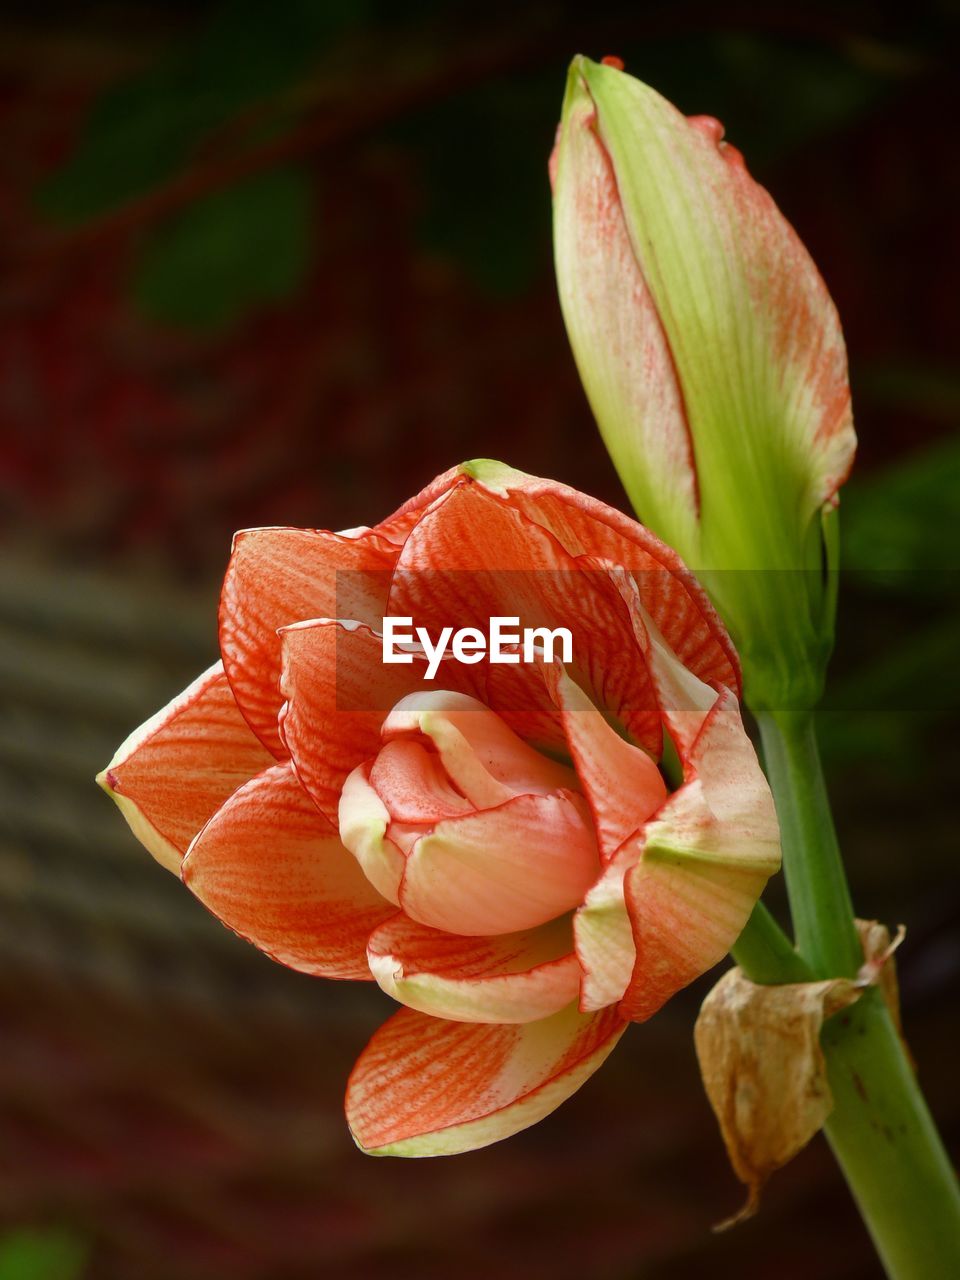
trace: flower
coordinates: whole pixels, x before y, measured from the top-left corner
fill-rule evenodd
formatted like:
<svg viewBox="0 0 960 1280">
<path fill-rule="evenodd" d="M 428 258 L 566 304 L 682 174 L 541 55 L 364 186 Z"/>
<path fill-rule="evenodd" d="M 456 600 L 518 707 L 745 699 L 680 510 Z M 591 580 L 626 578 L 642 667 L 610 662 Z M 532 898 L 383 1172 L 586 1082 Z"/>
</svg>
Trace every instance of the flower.
<svg viewBox="0 0 960 1280">
<path fill-rule="evenodd" d="M 248 530 L 236 536 L 220 604 L 221 660 L 126 742 L 100 778 L 145 846 L 229 927 L 293 969 L 333 978 L 374 980 L 403 1006 L 373 1037 L 350 1077 L 345 1110 L 357 1144 L 377 1154 L 427 1155 L 471 1150 L 516 1132 L 550 1112 L 600 1065 L 631 1021 L 648 1018 L 676 991 L 723 958 L 780 859 L 772 800 L 739 717 L 736 654 L 705 595 L 674 553 L 633 520 L 567 487 L 482 460 L 453 469 L 376 527 L 342 533 L 284 528 Z M 384 616 L 409 615 L 429 630 L 504 615 L 571 628 L 574 660 L 468 664 L 445 657 L 432 683 L 417 652 L 408 664 L 383 664 L 379 631 Z M 657 766 L 667 732 L 677 749 L 684 781 L 671 795 Z"/>
<path fill-rule="evenodd" d="M 564 318 L 583 384 L 607 447 L 640 518 L 676 549 L 704 582 L 733 634 L 743 665 L 747 700 L 757 710 L 816 701 L 833 638 L 835 593 L 831 570 L 835 569 L 837 491 L 852 465 L 855 449 L 844 343 L 836 310 L 810 256 L 767 192 L 750 177 L 740 152 L 723 140 L 723 127 L 711 117 L 686 118 L 661 96 L 623 71 L 615 58 L 600 66 L 580 56 L 571 65 L 558 140 L 552 160 L 556 272 Z"/>
</svg>

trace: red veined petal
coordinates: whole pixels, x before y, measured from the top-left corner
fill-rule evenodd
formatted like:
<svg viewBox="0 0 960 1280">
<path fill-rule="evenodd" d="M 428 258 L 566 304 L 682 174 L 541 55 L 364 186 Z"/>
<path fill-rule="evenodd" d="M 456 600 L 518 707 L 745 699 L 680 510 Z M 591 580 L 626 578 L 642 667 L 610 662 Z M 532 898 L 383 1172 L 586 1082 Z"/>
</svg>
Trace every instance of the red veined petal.
<svg viewBox="0 0 960 1280">
<path fill-rule="evenodd" d="M 450 1022 L 405 1009 L 398 1012 L 376 1032 L 353 1069 L 346 1095 L 346 1114 L 356 1145 L 372 1154 L 416 1157 L 459 1153 L 484 1147 L 538 1122 L 578 1089 L 609 1055 L 626 1026 L 613 1010 L 584 1016 L 572 1005 L 550 1017 L 518 1026 Z"/>
<path fill-rule="evenodd" d="M 559 665 L 544 668 L 544 676 L 553 690 L 562 715 L 570 751 L 593 814 L 602 858 L 609 859 L 628 836 L 637 831 L 667 798 L 666 786 L 657 766 L 647 753 L 625 741 L 610 725 L 587 696 Z"/>
<path fill-rule="evenodd" d="M 237 788 L 264 768 L 273 759 L 249 729 L 236 704 L 220 663 L 215 664 L 126 739 L 97 781 L 114 798 L 137 838 L 161 864 L 176 873 L 192 838 L 219 807 Z"/>
<path fill-rule="evenodd" d="M 550 531 L 479 484 L 472 484 L 452 489 L 427 512 L 409 536 L 398 561 L 389 599 L 389 612 L 405 616 L 436 634 L 442 626 L 473 626 L 486 634 L 492 617 L 519 618 L 518 628 L 568 629 L 572 640 L 571 673 L 633 736 L 658 754 L 660 745 L 660 725 L 649 675 L 634 636 L 631 620 L 619 590 L 602 562 L 571 556 Z M 529 663 L 516 665 L 535 683 L 539 678 Z"/>
<path fill-rule="evenodd" d="M 270 767 L 242 787 L 212 818 L 191 845 L 181 871 L 188 888 L 228 927 L 283 964 L 308 973 L 342 979 L 370 979 L 366 950 L 368 935 L 396 911 L 368 882 L 357 862 L 343 846 L 337 833 L 299 785 L 290 763 Z"/>
<path fill-rule="evenodd" d="M 693 446 L 674 363 L 658 312 L 631 245 L 613 167 L 596 131 L 596 111 L 588 96 L 583 94 L 565 113 L 555 152 L 554 223 L 558 288 L 566 327 L 587 396 L 608 449 L 630 495 L 643 494 L 642 514 L 654 528 L 679 530 L 675 543 L 686 548 L 697 546 L 699 503 Z"/>
<path fill-rule="evenodd" d="M 407 694 L 423 687 L 424 661 L 417 657 L 411 665 L 382 663 L 382 639 L 367 627 L 323 619 L 282 629 L 283 668 L 280 688 L 286 702 L 281 719 L 283 740 L 295 763 L 299 778 L 318 806 L 333 822 L 337 821 L 340 791 L 347 776 L 360 764 L 376 755 L 380 742 L 380 727 L 391 708 Z M 458 680 L 472 669 L 451 662 L 444 667 L 444 683 Z"/>
<path fill-rule="evenodd" d="M 459 936 L 418 924 L 401 914 L 386 922 L 371 935 L 367 948 L 370 970 L 383 990 L 404 1005 L 432 1016 L 456 1021 L 494 1023 L 523 1023 L 546 1017 L 567 1006 L 577 995 L 581 970 L 572 949 L 572 935 L 569 917 L 533 930 L 487 938 Z"/>
<path fill-rule="evenodd" d="M 645 828 L 641 857 L 625 877 L 624 890 L 637 952 L 633 976 L 619 1009 L 627 1017 L 642 1021 L 658 1010 L 673 994 L 721 960 L 739 936 L 768 879 L 780 866 L 779 832 L 772 797 L 753 748 L 743 728 L 735 699 L 724 689 L 711 710 L 685 764 L 686 781 Z"/>
<path fill-rule="evenodd" d="M 602 502 L 561 483 L 523 473 L 498 462 L 482 459 L 462 465 L 480 486 L 552 534 L 571 557 L 586 556 L 625 567 L 633 573 L 643 605 L 683 664 L 708 684 L 724 684 L 739 694 L 741 688 L 740 667 L 731 639 L 702 587 L 675 551 L 637 521 Z"/>
<path fill-rule="evenodd" d="M 281 670 L 281 647 L 278 629 L 311 618 L 345 618 L 379 626 L 388 589 L 390 572 L 399 553 L 396 545 L 367 530 L 350 536 L 321 530 L 286 528 L 263 528 L 237 532 L 220 599 L 220 643 L 224 666 L 237 700 L 252 729 L 278 759 L 287 758 L 276 723 L 282 702 L 279 686 Z"/>
</svg>

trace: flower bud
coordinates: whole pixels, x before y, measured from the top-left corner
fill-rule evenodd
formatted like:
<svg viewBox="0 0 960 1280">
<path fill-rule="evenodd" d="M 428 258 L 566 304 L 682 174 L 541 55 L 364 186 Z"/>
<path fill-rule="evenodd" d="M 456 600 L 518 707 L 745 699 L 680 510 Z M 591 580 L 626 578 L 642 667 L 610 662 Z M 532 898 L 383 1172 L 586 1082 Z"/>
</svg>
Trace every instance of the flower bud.
<svg viewBox="0 0 960 1280">
<path fill-rule="evenodd" d="M 710 117 L 686 118 L 662 97 L 618 68 L 578 57 L 571 67 L 553 164 L 556 269 L 563 313 L 579 371 L 606 444 L 640 518 L 676 549 L 709 589 L 732 633 L 742 659 L 747 699 L 756 710 L 812 704 L 819 695 L 833 633 L 837 490 L 851 467 L 855 446 L 844 344 L 836 310 L 809 255 L 766 191 L 750 178 L 739 151 L 723 141 L 723 127 Z"/>
</svg>

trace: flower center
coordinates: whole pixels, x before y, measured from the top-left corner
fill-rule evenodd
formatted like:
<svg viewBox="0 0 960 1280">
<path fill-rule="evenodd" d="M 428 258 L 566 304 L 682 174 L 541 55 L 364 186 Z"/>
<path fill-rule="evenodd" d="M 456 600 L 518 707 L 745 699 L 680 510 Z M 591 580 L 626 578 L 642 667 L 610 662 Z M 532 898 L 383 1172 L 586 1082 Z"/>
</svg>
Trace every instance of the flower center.
<svg viewBox="0 0 960 1280">
<path fill-rule="evenodd" d="M 379 753 L 353 771 L 344 784 L 340 805 L 340 836 L 377 889 L 417 921 L 453 933 L 474 936 L 503 934 L 537 926 L 578 906 L 600 871 L 593 822 L 574 770 L 548 759 L 517 736 L 496 713 L 474 698 L 447 691 L 432 691 L 404 697 L 384 720 Z"/>
</svg>

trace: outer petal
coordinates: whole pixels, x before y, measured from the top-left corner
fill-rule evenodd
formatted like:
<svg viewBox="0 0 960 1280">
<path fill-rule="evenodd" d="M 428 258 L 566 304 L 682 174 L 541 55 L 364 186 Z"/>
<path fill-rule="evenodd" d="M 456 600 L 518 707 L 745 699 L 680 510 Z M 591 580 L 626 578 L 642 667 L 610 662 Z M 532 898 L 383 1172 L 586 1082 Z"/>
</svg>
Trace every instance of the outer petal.
<svg viewBox="0 0 960 1280">
<path fill-rule="evenodd" d="M 400 1010 L 375 1034 L 355 1066 L 346 1092 L 346 1114 L 356 1144 L 371 1154 L 415 1157 L 453 1154 L 481 1148 L 535 1124 L 575 1092 L 609 1055 L 626 1026 L 613 1010 L 585 1016 L 571 1006 L 550 1017 L 520 1026 L 469 1024 L 437 1020 L 409 1010 Z"/>
<path fill-rule="evenodd" d="M 409 852 L 399 897 L 406 914 L 427 925 L 470 936 L 503 934 L 533 928 L 567 912 L 580 903 L 599 870 L 594 832 L 578 805 L 582 800 L 567 793 L 554 796 L 521 795 L 495 808 L 437 822 L 432 834 L 421 837 Z"/>
<path fill-rule="evenodd" d="M 437 1018 L 466 1022 L 499 1023 L 525 1023 L 546 1017 L 569 1005 L 577 996 L 581 971 L 573 951 L 569 918 L 530 931 L 487 938 L 457 936 L 419 924 L 400 914 L 374 931 L 367 946 L 370 969 L 383 990 L 404 1005 Z"/>
<path fill-rule="evenodd" d="M 420 492 L 409 499 L 387 518 L 377 524 L 370 532 L 400 547 L 423 513 L 455 485 L 462 482 L 461 467 L 454 466 L 430 481 Z"/>
<path fill-rule="evenodd" d="M 640 1021 L 652 1015 L 672 995 L 722 959 L 741 932 L 770 875 L 780 867 L 779 832 L 771 794 L 741 722 L 737 703 L 727 691 L 722 691 L 684 765 L 687 780 L 646 828 L 639 860 L 626 876 L 624 886 L 637 954 L 631 982 L 620 1007 L 623 1015 Z"/>
<path fill-rule="evenodd" d="M 740 692 L 740 668 L 734 647 L 708 596 L 676 552 L 636 520 L 562 483 L 532 476 L 490 459 L 477 459 L 462 465 L 478 484 L 552 534 L 569 555 L 620 565 L 632 572 L 643 604 L 685 666 L 706 682 L 722 684 Z"/>
<path fill-rule="evenodd" d="M 518 617 L 520 627 L 568 628 L 572 637 L 572 670 L 602 705 L 636 737 L 658 752 L 660 727 L 647 670 L 635 643 L 629 614 L 603 563 L 571 556 L 548 529 L 481 485 L 467 482 L 453 488 L 424 515 L 405 543 L 390 591 L 389 612 L 414 617 L 414 623 L 435 631 L 444 625 L 473 626 L 487 632 L 491 616 Z M 538 673 L 530 672 L 531 682 L 539 679 Z"/>
<path fill-rule="evenodd" d="M 176 873 L 192 838 L 217 809 L 241 785 L 271 762 L 271 757 L 250 731 L 236 704 L 220 663 L 215 664 L 124 741 L 108 766 L 96 779 L 117 803 L 137 838 L 161 864 Z"/>
<path fill-rule="evenodd" d="M 279 736 L 277 720 L 282 703 L 280 692 L 281 652 L 277 629 L 300 621 L 322 617 L 349 618 L 379 626 L 388 589 L 390 572 L 399 552 L 397 546 L 369 530 L 350 535 L 293 528 L 263 528 L 236 533 L 220 600 L 220 643 L 225 669 L 237 700 L 252 729 L 279 760 L 287 756 Z"/>
<path fill-rule="evenodd" d="M 182 868 L 184 882 L 199 899 L 230 928 L 282 963 L 305 972 L 333 978 L 370 979 L 366 950 L 367 937 L 396 910 L 375 891 L 330 824 L 305 794 L 289 764 L 272 766 L 241 788 L 216 814 L 192 843 Z"/>
</svg>

